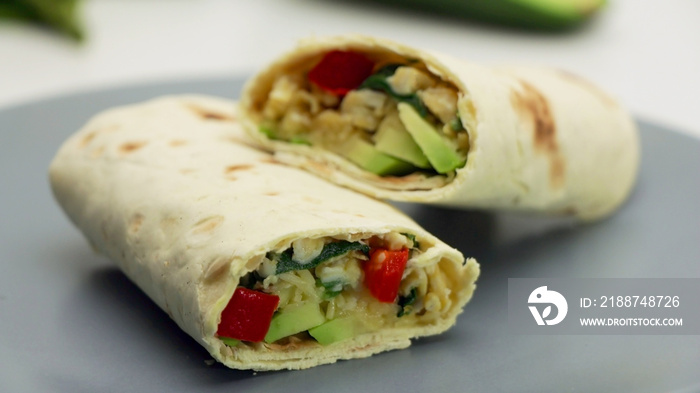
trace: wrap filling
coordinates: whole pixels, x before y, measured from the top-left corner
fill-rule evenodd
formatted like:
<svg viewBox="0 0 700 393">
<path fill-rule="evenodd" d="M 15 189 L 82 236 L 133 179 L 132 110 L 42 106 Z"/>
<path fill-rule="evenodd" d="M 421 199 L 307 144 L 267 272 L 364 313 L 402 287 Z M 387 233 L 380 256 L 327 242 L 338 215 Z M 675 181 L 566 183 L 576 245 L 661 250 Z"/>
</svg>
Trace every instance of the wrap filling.
<svg viewBox="0 0 700 393">
<path fill-rule="evenodd" d="M 421 245 L 412 234 L 391 232 L 387 234 L 351 241 L 329 237 L 297 239 L 284 251 L 267 253 L 259 267 L 242 278 L 231 299 L 222 313 L 216 336 L 230 347 L 263 345 L 272 348 L 303 343 L 327 345 L 386 328 L 428 325 L 437 321 L 453 306 L 450 294 L 450 264 L 436 263 L 428 251 L 428 245 Z"/>
<path fill-rule="evenodd" d="M 432 73 L 422 61 L 384 52 L 334 50 L 320 54 L 316 58 L 286 67 L 272 82 L 266 95 L 257 105 L 261 133 L 271 139 L 319 147 L 336 153 L 364 170 L 380 176 L 404 176 L 417 173 L 429 176 L 451 176 L 455 170 L 464 166 L 469 148 L 469 135 L 458 114 L 457 104 L 460 93 L 454 84 Z"/>
</svg>

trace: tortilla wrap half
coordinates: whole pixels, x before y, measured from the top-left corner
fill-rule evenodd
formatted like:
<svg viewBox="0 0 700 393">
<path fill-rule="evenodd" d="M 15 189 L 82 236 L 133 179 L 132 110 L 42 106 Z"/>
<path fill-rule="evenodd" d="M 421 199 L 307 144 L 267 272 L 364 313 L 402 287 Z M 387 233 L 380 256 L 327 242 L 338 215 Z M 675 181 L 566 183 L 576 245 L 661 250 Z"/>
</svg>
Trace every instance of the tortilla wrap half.
<svg viewBox="0 0 700 393">
<path fill-rule="evenodd" d="M 640 158 L 638 131 L 630 116 L 619 103 L 587 81 L 563 71 L 529 67 L 485 67 L 448 56 L 373 37 L 350 35 L 307 39 L 289 53 L 283 55 L 248 81 L 240 101 L 245 127 L 258 146 L 275 153 L 275 158 L 369 195 L 388 200 L 430 203 L 463 208 L 508 209 L 572 215 L 589 221 L 611 214 L 627 197 L 633 188 Z"/>
<path fill-rule="evenodd" d="M 58 202 L 96 251 L 114 260 L 121 270 L 183 329 L 209 351 L 215 359 L 232 368 L 261 370 L 300 369 L 345 359 L 366 357 L 379 352 L 408 347 L 412 338 L 440 333 L 451 327 L 474 291 L 479 265 L 437 239 L 395 208 L 350 190 L 333 185 L 299 169 L 279 165 L 270 155 L 244 145 L 235 102 L 204 96 L 174 96 L 110 110 L 98 115 L 63 144 L 50 166 L 51 186 Z M 232 305 L 234 294 L 245 291 L 278 299 L 269 331 L 261 333 L 266 340 L 249 341 L 245 338 L 222 336 L 222 312 Z M 375 261 L 375 256 L 405 255 L 407 259 L 395 300 L 380 303 L 368 285 L 366 266 Z M 263 303 L 251 303 L 238 310 L 250 313 L 231 323 L 245 324 L 263 314 Z M 330 329 L 325 322 L 340 321 L 341 328 Z M 275 322 L 283 314 L 287 320 Z"/>
</svg>

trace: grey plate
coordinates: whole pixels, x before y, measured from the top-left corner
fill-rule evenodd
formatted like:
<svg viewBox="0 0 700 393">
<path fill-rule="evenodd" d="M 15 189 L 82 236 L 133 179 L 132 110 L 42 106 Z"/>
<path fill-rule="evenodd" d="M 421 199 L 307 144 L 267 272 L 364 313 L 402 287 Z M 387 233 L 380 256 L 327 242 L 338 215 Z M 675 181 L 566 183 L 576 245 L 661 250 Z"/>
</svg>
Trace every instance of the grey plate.
<svg viewBox="0 0 700 393">
<path fill-rule="evenodd" d="M 0 210 L 0 392 L 220 392 L 243 391 L 255 392 L 448 391 L 502 391 L 506 392 L 581 391 L 651 392 L 700 390 L 700 336 L 527 336 L 510 334 L 507 325 L 507 278 L 518 277 L 700 277 L 700 182 L 696 174 L 700 164 L 700 141 L 645 123 L 641 124 L 644 154 L 639 184 L 630 201 L 613 218 L 584 226 L 563 220 L 402 205 L 419 223 L 453 246 L 481 261 L 483 271 L 476 294 L 455 328 L 440 336 L 416 341 L 411 348 L 297 372 L 256 373 L 228 369 L 218 364 L 208 365 L 209 355 L 105 259 L 94 255 L 51 198 L 45 170 L 60 143 L 92 115 L 105 108 L 174 93 L 202 93 L 237 98 L 243 78 L 216 79 L 132 87 L 60 97 L 0 111 Z"/>
</svg>

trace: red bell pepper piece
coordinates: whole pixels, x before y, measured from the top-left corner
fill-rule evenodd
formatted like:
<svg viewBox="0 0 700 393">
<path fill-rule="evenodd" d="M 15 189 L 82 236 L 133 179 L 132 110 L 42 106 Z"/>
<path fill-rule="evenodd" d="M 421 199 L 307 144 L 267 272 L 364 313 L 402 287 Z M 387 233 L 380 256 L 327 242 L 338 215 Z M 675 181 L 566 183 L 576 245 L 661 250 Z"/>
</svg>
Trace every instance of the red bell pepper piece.
<svg viewBox="0 0 700 393">
<path fill-rule="evenodd" d="M 308 72 L 308 79 L 322 89 L 327 91 L 335 95 L 345 95 L 350 91 L 360 86 L 365 79 L 371 75 L 374 67 L 374 63 L 363 55 L 355 52 L 335 50 L 327 53 L 315 67 Z"/>
<path fill-rule="evenodd" d="M 365 280 L 365 284 L 375 298 L 381 302 L 388 303 L 393 303 L 397 297 L 401 280 L 409 257 L 409 251 L 407 248 L 397 251 L 392 251 L 382 248 L 375 248 L 370 251 L 370 260 L 364 263 Z"/>
<path fill-rule="evenodd" d="M 221 315 L 221 321 L 218 326 L 217 335 L 246 341 L 257 342 L 262 341 L 268 332 L 273 314 L 277 308 L 280 300 L 278 296 L 264 293 L 242 287 L 238 287 L 235 291 L 231 299 Z"/>
</svg>

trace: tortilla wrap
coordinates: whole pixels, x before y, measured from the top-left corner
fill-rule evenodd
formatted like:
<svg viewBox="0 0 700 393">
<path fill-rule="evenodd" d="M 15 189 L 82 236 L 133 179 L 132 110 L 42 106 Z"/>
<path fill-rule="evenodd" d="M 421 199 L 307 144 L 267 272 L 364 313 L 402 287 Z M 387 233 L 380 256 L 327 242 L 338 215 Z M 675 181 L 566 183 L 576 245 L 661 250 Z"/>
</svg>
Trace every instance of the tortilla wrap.
<svg viewBox="0 0 700 393">
<path fill-rule="evenodd" d="M 379 38 L 351 35 L 306 39 L 292 51 L 282 56 L 248 81 L 241 98 L 241 104 L 245 127 L 258 146 L 274 152 L 277 160 L 299 167 L 339 184 L 381 199 L 427 203 L 466 208 L 519 210 L 570 215 L 589 220 L 605 217 L 621 205 L 633 188 L 640 158 L 638 132 L 630 116 L 619 103 L 590 83 L 567 72 L 533 67 L 487 67 L 456 59 L 444 54 L 421 50 Z M 354 91 L 325 107 L 329 95 L 307 80 L 309 71 L 330 51 L 345 51 L 362 54 L 375 63 L 375 71 L 381 64 L 400 63 L 409 68 L 414 65 L 442 86 L 455 90 L 455 121 L 463 127 L 461 147 L 464 165 L 444 174 L 418 171 L 398 176 L 380 176 L 362 168 L 344 157 L 343 133 L 334 131 L 340 148 L 333 147 L 333 142 L 298 144 L 273 136 L 261 126 L 283 127 L 290 123 L 312 133 L 324 126 L 315 113 L 318 106 L 342 112 L 339 121 L 345 119 L 344 105 Z M 285 78 L 302 81 L 296 89 L 318 95 L 303 113 L 290 116 L 303 100 L 280 103 L 285 94 L 278 81 Z M 353 135 L 359 132 L 367 140 L 377 134 L 373 129 L 362 129 L 362 118 L 354 118 L 345 132 Z M 271 103 L 284 106 L 287 112 L 274 112 Z M 368 100 L 368 108 L 376 113 L 386 108 L 371 107 Z M 382 122 L 382 114 L 368 121 Z M 439 108 L 428 116 L 438 118 Z M 297 94 L 308 101 L 309 93 Z"/>
<path fill-rule="evenodd" d="M 431 235 L 402 213 L 384 203 L 327 182 L 300 170 L 278 164 L 270 155 L 245 146 L 235 102 L 204 96 L 175 96 L 110 110 L 98 115 L 65 142 L 50 165 L 50 179 L 55 198 L 96 251 L 108 257 L 188 334 L 201 344 L 217 360 L 232 368 L 261 370 L 302 369 L 342 359 L 366 357 L 379 352 L 410 346 L 410 338 L 441 333 L 451 327 L 474 291 L 479 265 Z M 345 288 L 337 298 L 359 296 L 366 308 L 391 311 L 367 322 L 373 326 L 348 339 L 323 346 L 302 333 L 276 342 L 244 342 L 231 347 L 216 336 L 222 313 L 243 277 L 251 277 L 274 253 L 293 248 L 296 259 L 299 241 L 365 241 L 369 238 L 408 242 L 402 233 L 416 236 L 404 276 L 423 275 L 413 314 L 396 317 L 397 304 L 376 304 L 361 289 Z"/>
</svg>

